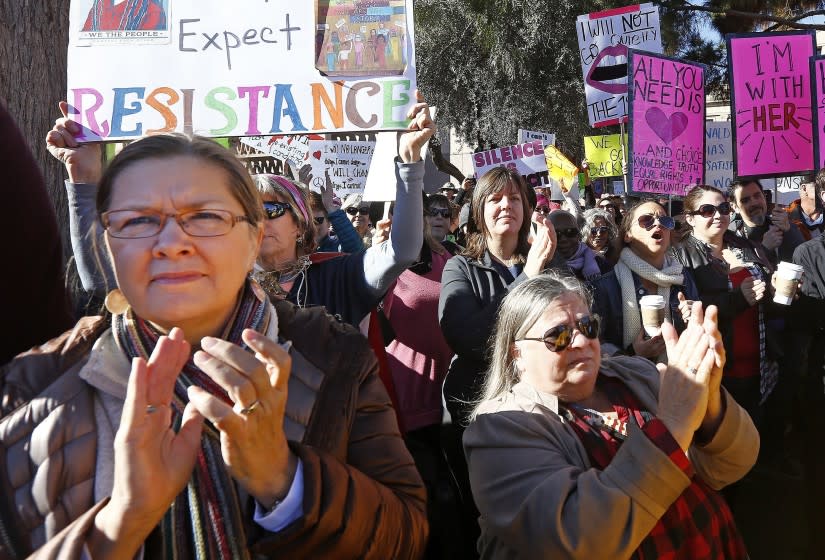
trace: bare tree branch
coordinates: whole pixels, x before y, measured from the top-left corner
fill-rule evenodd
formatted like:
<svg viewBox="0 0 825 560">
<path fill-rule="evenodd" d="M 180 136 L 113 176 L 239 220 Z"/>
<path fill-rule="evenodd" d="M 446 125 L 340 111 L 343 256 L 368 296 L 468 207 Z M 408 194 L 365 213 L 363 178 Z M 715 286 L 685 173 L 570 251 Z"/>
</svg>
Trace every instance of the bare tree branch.
<svg viewBox="0 0 825 560">
<path fill-rule="evenodd" d="M 821 9 L 812 10 L 793 17 L 788 19 L 792 21 L 797 21 L 811 17 L 819 15 L 825 15 L 825 10 Z M 763 30 L 767 32 L 775 30 L 784 24 L 776 23 Z"/>
<path fill-rule="evenodd" d="M 768 21 L 776 24 L 765 30 L 766 31 L 779 26 L 784 26 L 796 29 L 802 29 L 825 30 L 825 24 L 811 24 L 799 23 L 798 20 L 815 15 L 820 15 L 825 14 L 825 10 L 814 10 L 800 16 L 791 18 L 779 17 L 764 13 L 759 13 L 728 9 L 720 9 L 704 6 L 682 3 L 677 5 L 673 4 L 668 5 L 671 9 L 681 11 L 696 11 L 731 17 L 736 17 L 754 20 L 755 21 Z"/>
</svg>

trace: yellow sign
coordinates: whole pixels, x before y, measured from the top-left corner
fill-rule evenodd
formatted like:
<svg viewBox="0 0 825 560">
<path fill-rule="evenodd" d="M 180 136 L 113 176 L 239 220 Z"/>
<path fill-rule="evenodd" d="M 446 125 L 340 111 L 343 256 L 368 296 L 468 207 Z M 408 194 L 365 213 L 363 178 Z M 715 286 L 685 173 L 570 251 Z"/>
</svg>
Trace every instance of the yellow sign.
<svg viewBox="0 0 825 560">
<path fill-rule="evenodd" d="M 558 184 L 562 191 L 566 193 L 574 186 L 578 186 L 578 167 L 573 163 L 561 152 L 553 145 L 544 147 L 545 157 L 548 169 L 548 176 Z"/>
<path fill-rule="evenodd" d="M 613 177 L 622 175 L 622 154 L 620 136 L 618 133 L 612 135 L 592 136 L 584 137 L 585 155 L 589 165 L 589 174 L 591 178 Z M 627 146 L 627 142 L 625 139 L 625 150 Z"/>
</svg>

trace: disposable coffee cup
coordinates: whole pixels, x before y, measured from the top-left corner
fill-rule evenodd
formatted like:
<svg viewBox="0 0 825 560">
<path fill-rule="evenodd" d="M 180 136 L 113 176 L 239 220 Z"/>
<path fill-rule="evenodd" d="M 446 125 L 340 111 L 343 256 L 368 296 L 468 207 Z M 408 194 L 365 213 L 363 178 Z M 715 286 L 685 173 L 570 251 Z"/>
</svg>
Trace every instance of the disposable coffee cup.
<svg viewBox="0 0 825 560">
<path fill-rule="evenodd" d="M 660 334 L 661 330 L 661 326 L 665 317 L 665 300 L 663 296 L 659 295 L 648 295 L 641 298 L 639 303 L 642 317 L 643 328 L 648 336 L 654 337 Z"/>
<path fill-rule="evenodd" d="M 790 305 L 794 299 L 799 281 L 803 272 L 803 267 L 789 262 L 783 261 L 779 263 L 776 273 L 774 302 L 784 305 Z"/>
</svg>

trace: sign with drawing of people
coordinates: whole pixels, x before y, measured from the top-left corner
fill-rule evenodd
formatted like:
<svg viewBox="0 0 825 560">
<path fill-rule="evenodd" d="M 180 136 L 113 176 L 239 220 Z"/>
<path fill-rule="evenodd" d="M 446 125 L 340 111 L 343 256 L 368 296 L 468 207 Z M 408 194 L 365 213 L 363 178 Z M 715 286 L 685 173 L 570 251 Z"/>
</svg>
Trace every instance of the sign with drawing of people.
<svg viewBox="0 0 825 560">
<path fill-rule="evenodd" d="M 406 114 L 415 101 L 416 77 L 413 37 L 412 0 L 331 0 L 327 2 L 287 2 L 260 0 L 71 0 L 67 98 L 70 116 L 84 127 L 81 141 L 124 140 L 155 133 L 176 131 L 215 137 L 269 136 L 287 134 L 318 134 L 349 131 L 379 131 L 404 130 L 408 125 Z M 335 28 L 343 18 L 348 30 L 357 21 L 368 39 L 372 28 L 387 46 L 377 59 L 362 51 L 345 74 L 316 68 L 316 48 L 325 36 L 324 26 Z M 318 20 L 321 5 L 328 4 L 324 19 Z"/>
</svg>

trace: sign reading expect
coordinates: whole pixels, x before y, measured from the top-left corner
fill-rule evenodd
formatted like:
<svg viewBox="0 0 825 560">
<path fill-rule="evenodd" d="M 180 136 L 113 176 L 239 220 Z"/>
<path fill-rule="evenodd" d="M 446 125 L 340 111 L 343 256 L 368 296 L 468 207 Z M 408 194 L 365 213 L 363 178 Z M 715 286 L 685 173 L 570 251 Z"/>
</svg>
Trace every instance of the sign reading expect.
<svg viewBox="0 0 825 560">
<path fill-rule="evenodd" d="M 597 127 L 612 125 L 627 121 L 628 109 L 628 85 L 627 56 L 629 47 L 661 54 L 662 49 L 658 7 L 647 3 L 580 15 L 576 22 L 580 59 L 584 77 L 584 86 L 590 126 Z"/>
<path fill-rule="evenodd" d="M 631 80 L 628 172 L 631 191 L 637 193 L 652 193 L 683 196 L 691 186 L 702 182 L 704 174 L 705 109 L 704 66 L 657 55 L 631 50 L 628 67 Z"/>
<path fill-rule="evenodd" d="M 814 157 L 811 97 L 811 80 L 809 59 L 815 52 L 813 32 L 804 31 L 731 35 L 727 37 L 729 72 L 731 87 L 731 112 L 734 136 L 734 161 L 737 176 L 755 178 L 802 174 L 813 171 L 815 166 Z"/>
<path fill-rule="evenodd" d="M 378 77 L 361 73 L 356 77 L 327 78 L 316 69 L 316 2 L 271 2 L 267 0 L 166 0 L 145 3 L 152 8 L 145 13 L 123 13 L 125 2 L 117 6 L 104 0 L 71 0 L 67 99 L 70 105 L 70 116 L 84 126 L 82 141 L 128 139 L 159 132 L 174 131 L 213 136 L 256 136 L 289 133 L 302 134 L 358 130 L 394 130 L 407 128 L 406 113 L 414 102 L 415 81 L 412 0 L 405 0 L 406 26 L 394 24 L 395 36 L 390 36 L 391 58 L 394 44 L 405 59 L 403 75 Z M 358 2 L 335 2 L 338 8 Z M 404 48 L 395 45 L 403 38 Z M 118 8 L 124 17 L 115 17 Z"/>
</svg>

